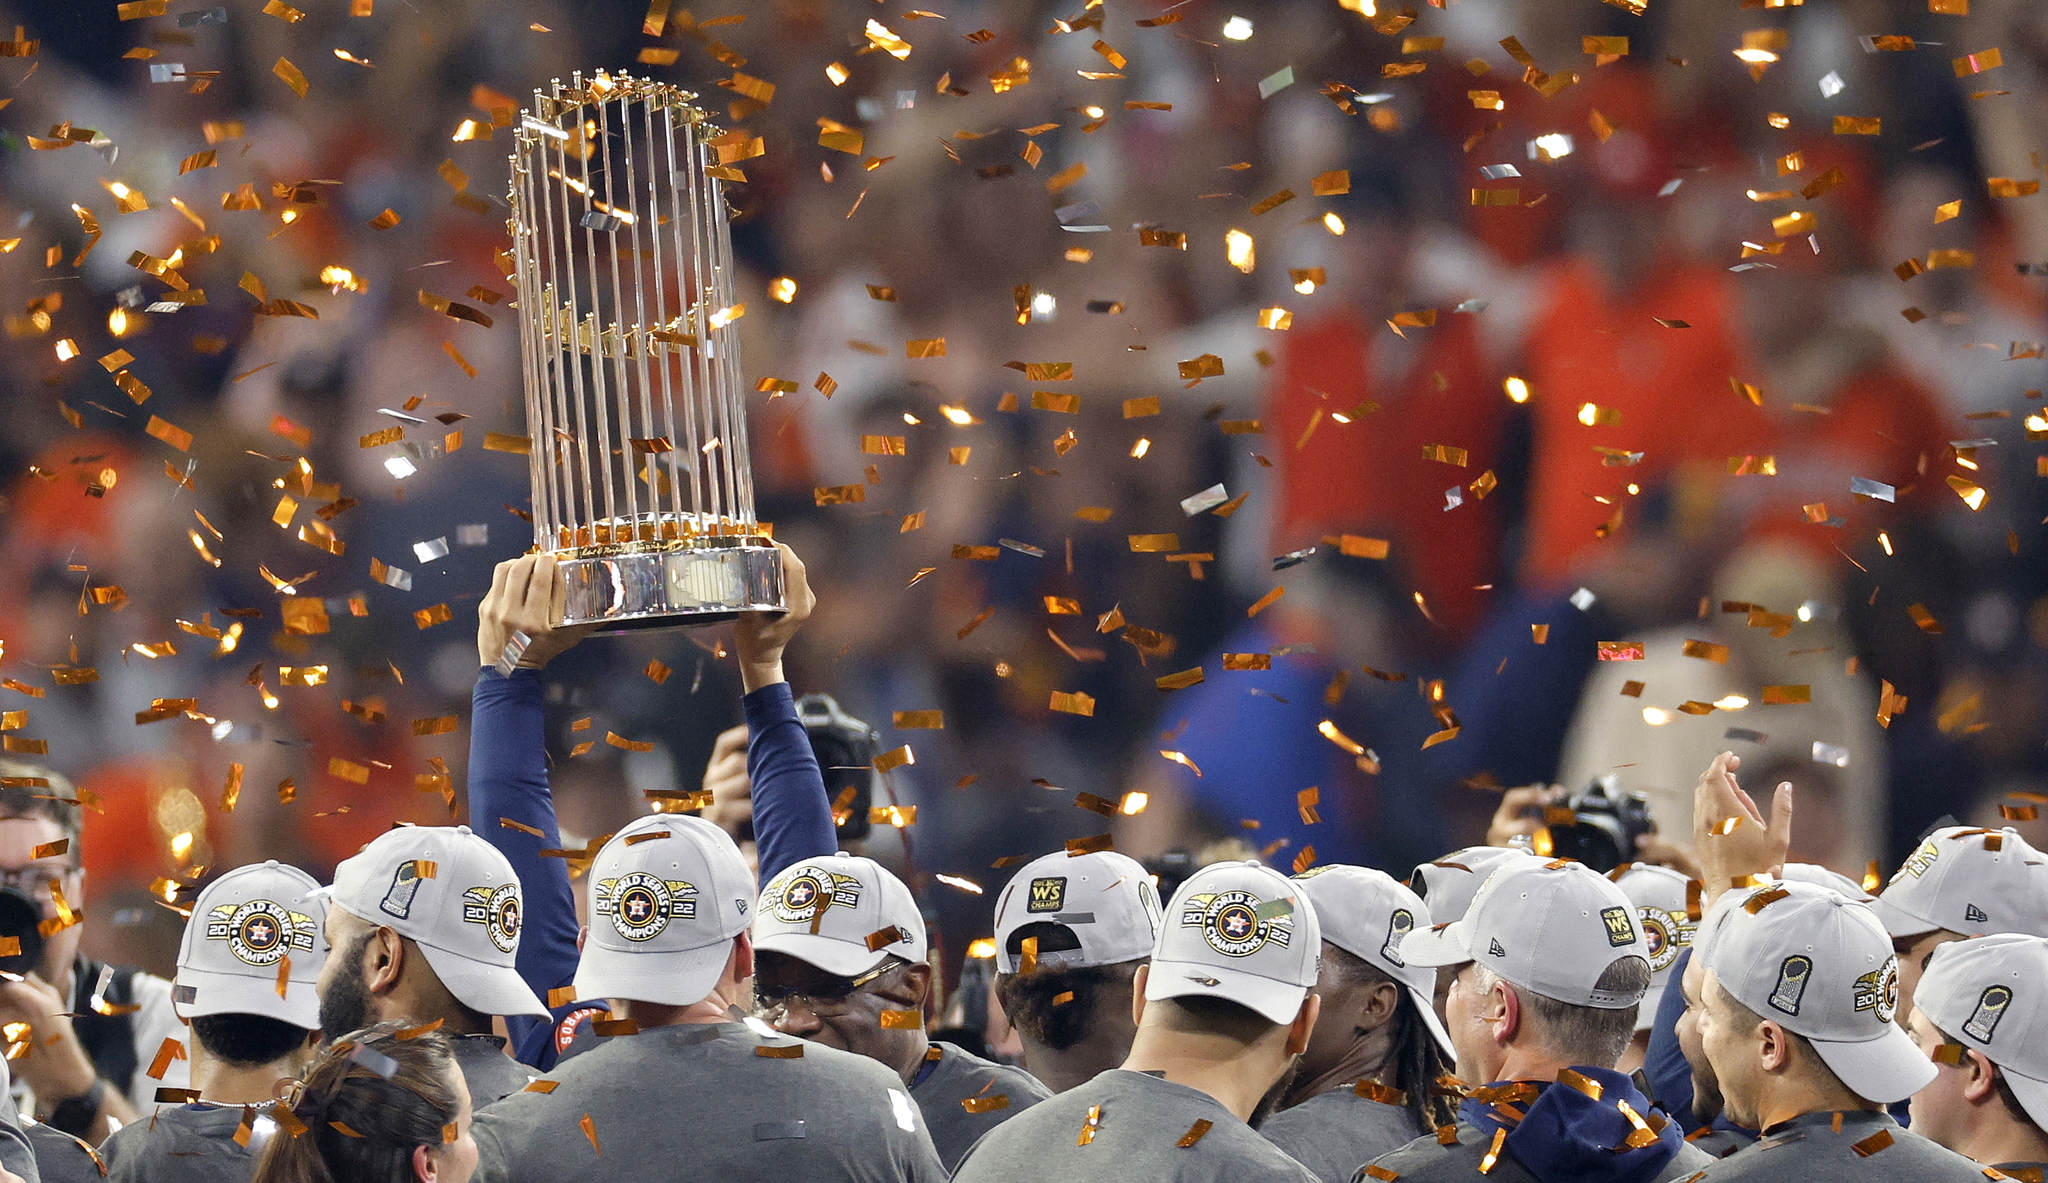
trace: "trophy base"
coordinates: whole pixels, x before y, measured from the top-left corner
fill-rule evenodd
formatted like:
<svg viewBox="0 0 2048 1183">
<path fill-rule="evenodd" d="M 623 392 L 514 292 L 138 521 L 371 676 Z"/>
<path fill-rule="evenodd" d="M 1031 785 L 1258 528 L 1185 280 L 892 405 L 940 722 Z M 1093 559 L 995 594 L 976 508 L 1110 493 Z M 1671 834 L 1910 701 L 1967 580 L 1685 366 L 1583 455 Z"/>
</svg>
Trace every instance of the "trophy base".
<svg viewBox="0 0 2048 1183">
<path fill-rule="evenodd" d="M 778 611 L 784 608 L 780 552 L 763 540 L 751 539 L 736 545 L 679 547 L 592 555 L 602 547 L 555 552 L 568 584 L 564 625 L 598 624 L 600 633 L 712 625 L 730 620 L 743 611 Z"/>
</svg>

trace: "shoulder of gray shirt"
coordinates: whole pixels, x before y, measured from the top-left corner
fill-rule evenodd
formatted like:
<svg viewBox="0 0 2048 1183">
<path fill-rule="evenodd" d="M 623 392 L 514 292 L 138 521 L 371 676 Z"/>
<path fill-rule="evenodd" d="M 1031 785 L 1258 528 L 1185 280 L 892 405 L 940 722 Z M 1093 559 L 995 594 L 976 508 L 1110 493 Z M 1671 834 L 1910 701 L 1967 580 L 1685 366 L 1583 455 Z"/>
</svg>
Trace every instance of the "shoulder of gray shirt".
<svg viewBox="0 0 2048 1183">
<path fill-rule="evenodd" d="M 1772 1179 L 1796 1177 L 1803 1183 L 1870 1183 L 1881 1180 L 1944 1181 L 1982 1183 L 1985 1177 L 1983 1166 L 1887 1120 L 1878 1125 L 1849 1126 L 1839 1132 L 1826 1125 L 1812 1125 L 1791 1131 L 1791 1136 L 1764 1137 L 1728 1157 L 1708 1163 L 1701 1182 L 1729 1179 Z M 1866 1153 L 1855 1148 L 1880 1130 L 1890 1133 L 1890 1144 Z"/>
<path fill-rule="evenodd" d="M 1169 1177 L 1152 1168 L 1167 1168 L 1186 1152 L 1176 1144 L 1199 1120 L 1212 1122 L 1195 1146 L 1209 1153 L 1183 1160 L 1213 1172 L 1220 1159 L 1228 1158 L 1227 1175 L 1200 1174 L 1194 1177 L 1281 1183 L 1318 1183 L 1315 1174 L 1233 1116 L 1216 1101 L 1192 1090 L 1169 1085 L 1166 1092 L 1153 1088 L 1140 1073 L 1111 1070 L 1075 1088 L 1053 1096 L 983 1135 L 968 1151 L 954 1177 L 954 1183 L 1036 1183 L 1096 1152 L 1117 1178 L 1154 1180 Z M 1091 1108 L 1101 1106 L 1104 1132 L 1117 1131 L 1112 1114 L 1122 1114 L 1123 1130 L 1135 1123 L 1145 1126 L 1157 1161 L 1133 1154 L 1112 1135 L 1078 1147 L 1075 1140 Z"/>
<path fill-rule="evenodd" d="M 250 1178 L 254 1168 L 254 1156 L 232 1138 L 245 1112 L 239 1107 L 164 1106 L 111 1134 L 99 1149 L 107 1167 L 107 1178 L 122 1183 L 147 1179 L 151 1183 L 233 1183 Z M 43 1145 L 38 1144 L 39 1165 L 44 1155 Z"/>
<path fill-rule="evenodd" d="M 651 1088 L 666 1089 L 665 1103 L 675 1104 L 675 1085 L 702 1091 L 704 1104 L 692 1099 L 703 1123 L 725 1118 L 752 1123 L 760 1140 L 762 1125 L 802 1124 L 806 1120 L 840 1118 L 884 1136 L 861 1144 L 878 1157 L 917 1152 L 931 1143 L 922 1126 L 909 1125 L 885 1096 L 893 1090 L 908 1111 L 916 1111 L 899 1075 L 872 1059 L 795 1039 L 762 1036 L 737 1024 L 718 1024 L 709 1035 L 699 1026 L 663 1028 L 626 1036 L 608 1037 L 539 1078 L 555 1085 L 550 1091 L 518 1091 L 479 1113 L 474 1128 L 487 1165 L 522 1153 L 532 1139 L 556 1141 L 588 1112 L 599 1123 L 607 1115 L 589 1112 L 587 1094 L 601 1083 L 645 1078 Z M 761 1123 L 755 1117 L 793 1113 L 791 1098 L 800 1098 L 804 1114 L 787 1122 Z M 795 1056 L 759 1054 L 760 1048 L 798 1049 Z M 855 1106 L 859 1097 L 871 1098 L 871 1104 Z"/>
<path fill-rule="evenodd" d="M 1268 1118 L 1257 1130 L 1270 1141 L 1309 1168 L 1328 1183 L 1346 1183 L 1362 1165 L 1409 1143 L 1424 1131 L 1413 1110 L 1361 1097 L 1348 1086 L 1332 1089 Z"/>
</svg>

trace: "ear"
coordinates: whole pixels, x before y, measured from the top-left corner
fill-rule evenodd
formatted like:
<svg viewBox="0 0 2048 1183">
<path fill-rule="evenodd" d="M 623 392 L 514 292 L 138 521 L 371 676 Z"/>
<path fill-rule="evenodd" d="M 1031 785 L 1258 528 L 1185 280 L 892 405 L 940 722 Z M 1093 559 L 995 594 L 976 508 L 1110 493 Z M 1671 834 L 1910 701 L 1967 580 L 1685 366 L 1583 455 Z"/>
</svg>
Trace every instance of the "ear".
<svg viewBox="0 0 2048 1183">
<path fill-rule="evenodd" d="M 1780 1073 L 1789 1068 L 1792 1057 L 1792 1041 L 1787 1031 L 1774 1020 L 1765 1019 L 1759 1025 L 1753 1037 L 1760 1042 L 1759 1053 L 1760 1063 L 1767 1072 Z"/>
<path fill-rule="evenodd" d="M 1367 1030 L 1377 1029 L 1392 1020 L 1401 1000 L 1401 987 L 1393 982 L 1379 982 L 1372 986 L 1360 1016 Z"/>
<path fill-rule="evenodd" d="M 422 1145 L 414 1148 L 411 1161 L 413 1179 L 420 1183 L 436 1183 L 438 1176 L 438 1165 L 436 1157 L 428 1147 Z"/>
<path fill-rule="evenodd" d="M 1285 1051 L 1291 1056 L 1298 1056 L 1306 1051 L 1312 1031 L 1320 1014 L 1322 1000 L 1319 994 L 1312 992 L 1305 996 L 1301 1007 L 1289 1028 Z"/>
<path fill-rule="evenodd" d="M 1974 1049 L 1968 1049 L 1961 1065 L 1966 1073 L 1963 1092 L 1965 1099 L 1973 1103 L 1984 1103 L 1996 1093 L 1997 1070 L 1983 1053 Z"/>
<path fill-rule="evenodd" d="M 590 927 L 586 924 L 580 926 L 576 943 L 576 947 L 579 955 L 583 952 L 589 938 L 590 932 Z"/>
<path fill-rule="evenodd" d="M 388 927 L 379 927 L 365 945 L 363 975 L 366 984 L 372 996 L 387 995 L 396 989 L 405 971 L 407 954 L 404 938 Z"/>
<path fill-rule="evenodd" d="M 1520 1033 L 1520 1001 L 1518 991 L 1504 980 L 1497 980 L 1489 997 L 1492 1004 L 1487 1020 L 1491 1035 L 1497 1043 L 1504 1045 L 1514 1040 Z"/>
<path fill-rule="evenodd" d="M 1134 1026 L 1141 1026 L 1146 1004 L 1146 993 L 1149 977 L 1150 961 L 1136 968 L 1133 979 L 1132 1016 Z"/>
</svg>

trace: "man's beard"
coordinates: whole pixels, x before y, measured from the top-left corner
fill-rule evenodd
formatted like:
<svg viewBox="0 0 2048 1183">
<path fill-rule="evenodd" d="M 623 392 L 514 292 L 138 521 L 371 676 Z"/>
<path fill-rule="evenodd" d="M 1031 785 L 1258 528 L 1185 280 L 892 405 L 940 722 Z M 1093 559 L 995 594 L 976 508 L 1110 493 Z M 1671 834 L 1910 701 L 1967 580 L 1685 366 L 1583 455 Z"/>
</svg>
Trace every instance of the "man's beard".
<svg viewBox="0 0 2048 1183">
<path fill-rule="evenodd" d="M 1723 1115 L 1725 1102 L 1717 1080 L 1708 1078 L 1696 1070 L 1691 1075 L 1693 1090 L 1691 1109 L 1694 1120 L 1704 1127 Z"/>
<path fill-rule="evenodd" d="M 325 1040 L 331 1042 L 343 1035 L 368 1026 L 370 999 L 362 968 L 362 955 L 372 934 L 364 933 L 345 948 L 332 950 L 330 956 L 343 958 L 344 971 L 332 980 L 325 996 L 320 1000 L 319 1021 Z"/>
<path fill-rule="evenodd" d="M 1250 1116 L 1248 1123 L 1253 1129 L 1258 1129 L 1278 1108 L 1281 1102 L 1289 1093 L 1299 1071 L 1300 1061 L 1298 1056 L 1291 1059 L 1280 1077 L 1262 1097 Z"/>
</svg>

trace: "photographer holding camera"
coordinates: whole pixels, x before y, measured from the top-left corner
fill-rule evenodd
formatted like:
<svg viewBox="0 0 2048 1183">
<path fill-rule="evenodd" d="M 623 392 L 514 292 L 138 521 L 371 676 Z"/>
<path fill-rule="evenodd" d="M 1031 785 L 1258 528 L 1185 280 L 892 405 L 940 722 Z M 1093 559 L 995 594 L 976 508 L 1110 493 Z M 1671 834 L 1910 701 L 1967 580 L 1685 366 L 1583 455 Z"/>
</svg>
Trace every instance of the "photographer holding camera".
<svg viewBox="0 0 2048 1183">
<path fill-rule="evenodd" d="M 0 1023 L 27 1023 L 32 1033 L 33 1053 L 12 1062 L 16 1080 L 28 1095 L 17 1098 L 51 1126 L 97 1145 L 116 1123 L 130 1123 L 161 1087 L 186 1087 L 187 1064 L 174 1059 L 160 1080 L 146 1074 L 167 1038 L 183 1041 L 185 1031 L 172 1009 L 171 982 L 136 969 L 103 964 L 80 953 L 84 871 L 79 846 L 81 819 L 72 785 L 53 772 L 12 761 L 0 761 L 0 947 L 10 938 L 20 943 L 13 956 L 0 957 L 0 969 L 22 975 L 21 980 L 0 980 Z M 38 925 L 57 926 L 45 936 Z"/>
<path fill-rule="evenodd" d="M 1644 793 L 1619 791 L 1612 777 L 1602 777 L 1575 793 L 1559 785 L 1530 785 L 1507 790 L 1489 824 L 1486 846 L 1528 848 L 1541 857 L 1571 858 L 1605 874 L 1624 863 L 1643 863 L 1666 867 L 1698 879 L 1699 867 L 1684 850 L 1659 836 Z"/>
</svg>

